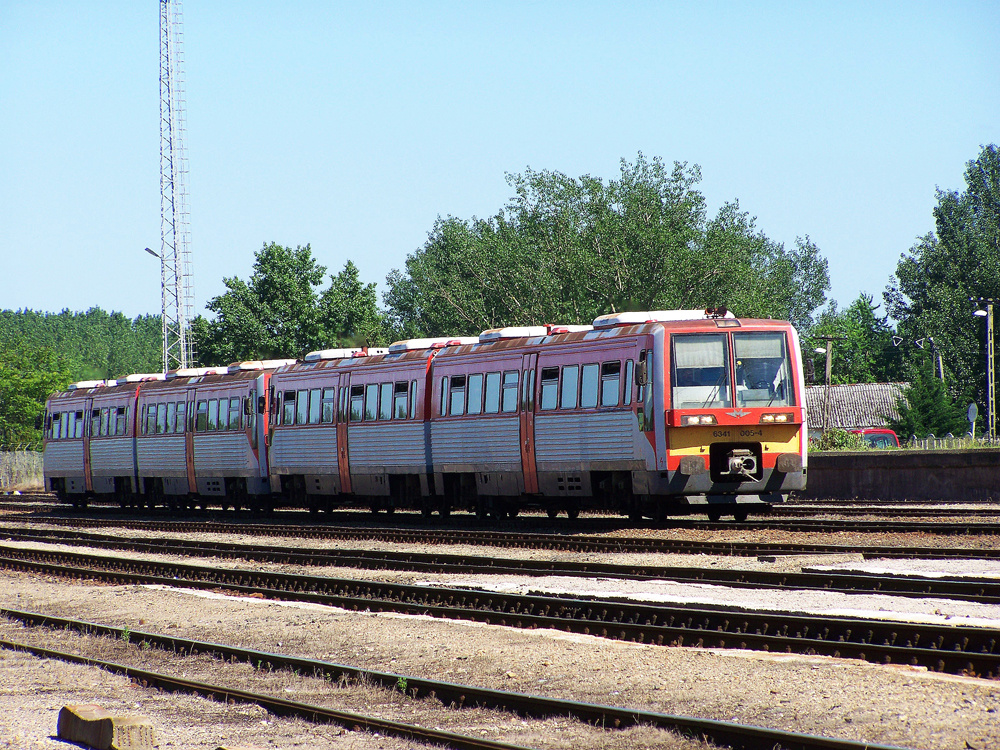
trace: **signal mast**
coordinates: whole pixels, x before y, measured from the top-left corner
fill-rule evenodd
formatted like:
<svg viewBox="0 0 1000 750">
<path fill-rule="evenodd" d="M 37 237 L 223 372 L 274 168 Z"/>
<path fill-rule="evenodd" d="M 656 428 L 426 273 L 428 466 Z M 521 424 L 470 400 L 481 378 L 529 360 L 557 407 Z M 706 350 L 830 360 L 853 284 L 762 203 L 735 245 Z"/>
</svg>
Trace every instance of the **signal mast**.
<svg viewBox="0 0 1000 750">
<path fill-rule="evenodd" d="M 183 30 L 181 0 L 160 0 L 160 175 L 161 209 L 161 288 L 163 343 L 162 348 L 164 372 L 193 365 L 193 354 L 190 339 L 190 322 L 193 316 L 193 294 L 188 225 L 187 158 L 184 142 L 185 122 L 182 65 L 182 48 Z"/>
</svg>

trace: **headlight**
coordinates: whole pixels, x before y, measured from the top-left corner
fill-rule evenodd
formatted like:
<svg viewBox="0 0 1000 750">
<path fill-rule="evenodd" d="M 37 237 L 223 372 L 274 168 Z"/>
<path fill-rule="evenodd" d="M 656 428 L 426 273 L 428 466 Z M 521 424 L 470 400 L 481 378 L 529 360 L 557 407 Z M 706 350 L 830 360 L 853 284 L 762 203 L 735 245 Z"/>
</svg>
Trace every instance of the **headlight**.
<svg viewBox="0 0 1000 750">
<path fill-rule="evenodd" d="M 717 423 L 716 417 L 713 415 L 686 415 L 682 417 L 681 424 L 683 426 L 708 425 L 713 425 Z"/>
<path fill-rule="evenodd" d="M 785 413 L 766 413 L 761 415 L 760 419 L 760 423 L 789 423 L 792 419 L 792 415 Z"/>
</svg>

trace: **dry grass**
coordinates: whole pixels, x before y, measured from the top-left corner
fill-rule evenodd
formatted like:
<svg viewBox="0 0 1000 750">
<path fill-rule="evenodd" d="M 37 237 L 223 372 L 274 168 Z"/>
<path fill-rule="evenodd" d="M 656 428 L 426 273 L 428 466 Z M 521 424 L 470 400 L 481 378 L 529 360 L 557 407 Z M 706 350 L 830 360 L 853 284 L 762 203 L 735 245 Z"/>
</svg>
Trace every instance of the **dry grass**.
<svg viewBox="0 0 1000 750">
<path fill-rule="evenodd" d="M 0 490 L 7 491 L 19 490 L 40 489 L 44 487 L 42 468 L 42 454 L 36 451 L 20 450 L 0 452 Z"/>
</svg>

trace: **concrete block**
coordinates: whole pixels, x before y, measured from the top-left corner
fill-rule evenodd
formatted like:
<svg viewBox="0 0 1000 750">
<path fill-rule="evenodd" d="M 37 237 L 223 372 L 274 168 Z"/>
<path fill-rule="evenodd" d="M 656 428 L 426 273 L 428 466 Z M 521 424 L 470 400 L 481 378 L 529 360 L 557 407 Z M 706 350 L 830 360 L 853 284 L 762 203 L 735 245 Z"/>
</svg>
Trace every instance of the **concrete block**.
<svg viewBox="0 0 1000 750">
<path fill-rule="evenodd" d="M 147 718 L 135 716 L 116 716 L 97 705 L 86 705 L 64 706 L 58 715 L 57 734 L 60 739 L 82 744 L 95 750 L 153 750 L 156 744 L 153 726 Z"/>
</svg>

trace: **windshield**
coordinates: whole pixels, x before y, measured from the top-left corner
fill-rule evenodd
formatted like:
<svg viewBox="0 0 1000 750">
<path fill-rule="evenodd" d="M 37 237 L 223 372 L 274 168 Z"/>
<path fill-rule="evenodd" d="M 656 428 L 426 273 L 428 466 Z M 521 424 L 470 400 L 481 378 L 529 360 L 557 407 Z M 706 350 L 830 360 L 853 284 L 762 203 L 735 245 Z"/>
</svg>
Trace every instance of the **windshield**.
<svg viewBox="0 0 1000 750">
<path fill-rule="evenodd" d="M 728 343 L 727 334 L 683 334 L 673 336 L 672 377 L 672 408 L 718 408 L 731 406 Z"/>
<path fill-rule="evenodd" d="M 738 406 L 761 407 L 794 405 L 790 372 L 790 364 L 784 332 L 733 333 L 736 365 L 736 397 Z"/>
</svg>

